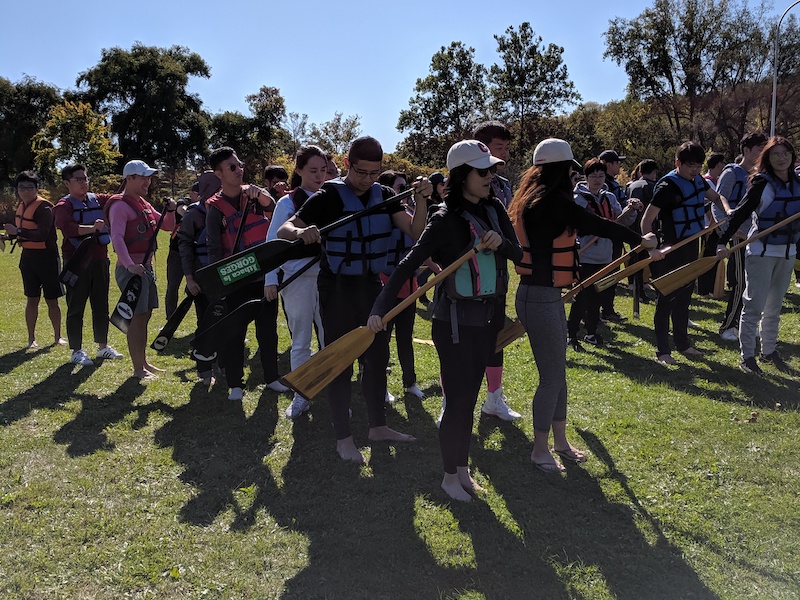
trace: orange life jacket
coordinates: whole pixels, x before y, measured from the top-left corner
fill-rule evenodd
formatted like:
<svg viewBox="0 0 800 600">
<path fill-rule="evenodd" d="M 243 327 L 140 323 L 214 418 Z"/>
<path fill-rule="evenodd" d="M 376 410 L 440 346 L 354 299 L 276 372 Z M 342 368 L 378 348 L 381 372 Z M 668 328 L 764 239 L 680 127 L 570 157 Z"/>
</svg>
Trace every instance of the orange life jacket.
<svg viewBox="0 0 800 600">
<path fill-rule="evenodd" d="M 560 288 L 572 286 L 578 279 L 578 266 L 576 243 L 577 236 L 575 230 L 565 229 L 563 233 L 554 239 L 552 245 L 552 255 L 551 272 L 552 286 Z M 521 275 L 533 275 L 533 264 L 530 243 L 527 236 L 522 219 L 517 219 L 514 224 L 514 228 L 523 250 L 523 256 L 520 262 L 515 265 L 516 272 Z"/>
<path fill-rule="evenodd" d="M 52 203 L 44 199 L 37 197 L 38 198 L 26 206 L 22 201 L 17 207 L 15 217 L 15 223 L 17 228 L 29 231 L 38 231 L 38 226 L 34 219 L 35 212 L 44 202 L 52 207 Z M 46 249 L 46 241 L 35 241 L 18 238 L 18 244 L 24 249 Z"/>
</svg>

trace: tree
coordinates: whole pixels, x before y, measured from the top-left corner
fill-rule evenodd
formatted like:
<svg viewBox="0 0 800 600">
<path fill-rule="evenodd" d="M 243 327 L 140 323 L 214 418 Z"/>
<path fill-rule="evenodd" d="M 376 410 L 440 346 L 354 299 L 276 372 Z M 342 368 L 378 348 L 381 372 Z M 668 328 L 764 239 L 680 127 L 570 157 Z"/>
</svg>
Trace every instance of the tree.
<svg viewBox="0 0 800 600">
<path fill-rule="evenodd" d="M 206 151 L 208 121 L 199 96 L 187 92 L 189 76 L 210 78 L 210 70 L 206 62 L 197 54 L 182 46 L 173 46 L 167 49 L 143 45 L 137 41 L 130 50 L 115 47 L 103 50 L 101 59 L 96 66 L 80 74 L 77 81 L 82 98 L 96 109 L 111 114 L 111 127 L 125 160 L 140 158 L 161 162 L 173 168 L 182 166 Z"/>
<path fill-rule="evenodd" d="M 255 141 L 258 147 L 257 151 L 266 158 L 270 157 L 276 150 L 277 141 L 282 139 L 281 123 L 285 117 L 285 102 L 280 93 L 279 89 L 275 87 L 262 86 L 257 93 L 246 96 L 246 100 L 252 114 L 251 123 L 254 131 Z"/>
<path fill-rule="evenodd" d="M 31 145 L 34 155 L 34 162 L 40 174 L 48 180 L 54 179 L 59 166 L 76 162 L 84 164 L 92 174 L 99 175 L 111 173 L 121 155 L 110 140 L 110 128 L 106 123 L 104 116 L 96 113 L 88 103 L 66 101 L 51 108 L 49 117 L 43 128 L 34 136 Z"/>
<path fill-rule="evenodd" d="M 360 116 L 354 115 L 343 117 L 343 112 L 335 112 L 334 118 L 330 121 L 324 122 L 319 125 L 314 124 L 310 125 L 309 141 L 334 154 L 344 154 L 348 149 L 353 140 L 361 135 L 360 122 Z"/>
<path fill-rule="evenodd" d="M 305 144 L 307 139 L 307 126 L 308 116 L 305 114 L 301 114 L 294 112 L 289 112 L 284 120 L 283 126 L 288 132 L 291 139 L 291 154 L 294 155 L 301 145 Z"/>
<path fill-rule="evenodd" d="M 31 140 L 47 119 L 51 108 L 61 100 L 61 94 L 56 87 L 27 76 L 15 84 L 7 79 L 0 77 L 0 183 L 9 182 L 20 171 L 33 168 L 34 163 Z"/>
<path fill-rule="evenodd" d="M 462 42 L 452 42 L 448 48 L 443 47 L 432 57 L 428 77 L 417 79 L 414 90 L 415 94 L 409 101 L 409 108 L 401 111 L 397 127 L 398 131 L 411 133 L 417 140 L 438 141 L 438 145 L 446 147 L 468 135 L 472 127 L 487 116 L 487 69 L 474 61 L 475 50 L 464 46 Z M 418 143 L 401 144 L 403 155 L 417 163 L 430 164 L 430 157 L 412 154 Z M 439 155 L 436 160 L 440 164 L 444 156 Z"/>
<path fill-rule="evenodd" d="M 567 68 L 562 59 L 564 48 L 551 43 L 545 47 L 541 36 L 536 36 L 529 22 L 523 22 L 516 32 L 513 26 L 506 28 L 505 35 L 493 35 L 497 43 L 502 65 L 492 65 L 489 72 L 489 80 L 492 84 L 491 93 L 494 108 L 506 122 L 515 121 L 520 133 L 519 147 L 523 149 L 530 147 L 532 140 L 527 122 L 541 116 L 552 116 L 557 111 L 581 99 L 568 75 Z"/>
</svg>

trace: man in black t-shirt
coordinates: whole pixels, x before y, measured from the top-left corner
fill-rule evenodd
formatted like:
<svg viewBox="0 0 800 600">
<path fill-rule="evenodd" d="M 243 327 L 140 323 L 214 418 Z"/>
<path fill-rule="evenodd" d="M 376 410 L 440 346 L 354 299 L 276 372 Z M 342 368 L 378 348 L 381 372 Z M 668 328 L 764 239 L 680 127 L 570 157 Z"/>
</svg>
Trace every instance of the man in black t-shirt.
<svg viewBox="0 0 800 600">
<path fill-rule="evenodd" d="M 377 183 L 380 174 L 383 152 L 380 143 L 367 135 L 354 141 L 344 162 L 348 171 L 345 179 L 335 179 L 325 183 L 320 191 L 309 198 L 294 216 L 281 226 L 277 236 L 288 240 L 302 239 L 306 244 L 322 242 L 324 249 L 318 281 L 322 322 L 326 346 L 355 328 L 366 324 L 373 303 L 382 287 L 379 275 L 385 267 L 389 237 L 394 226 L 414 239 L 418 239 L 425 225 L 427 202 L 432 192 L 432 185 L 426 180 L 413 182 L 417 211 L 410 225 L 400 201 L 389 209 L 360 219 L 332 231 L 322 239 L 318 228 L 329 224 L 344 216 L 375 205 L 394 195 L 394 191 Z M 362 383 L 363 395 L 369 412 L 369 440 L 414 441 L 414 437 L 388 428 L 385 417 L 386 371 L 389 355 L 389 332 L 380 332 L 362 357 L 364 366 Z M 328 393 L 339 455 L 346 460 L 363 463 L 365 459 L 353 441 L 349 420 L 352 369 L 351 365 L 330 384 Z"/>
</svg>

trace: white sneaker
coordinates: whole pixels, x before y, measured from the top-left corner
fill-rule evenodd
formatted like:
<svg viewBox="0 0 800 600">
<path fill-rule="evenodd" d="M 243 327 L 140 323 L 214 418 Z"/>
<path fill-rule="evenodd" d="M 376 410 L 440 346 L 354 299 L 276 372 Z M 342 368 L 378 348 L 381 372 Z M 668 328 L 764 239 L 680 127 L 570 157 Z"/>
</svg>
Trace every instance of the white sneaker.
<svg viewBox="0 0 800 600">
<path fill-rule="evenodd" d="M 111 346 L 108 345 L 103 348 L 99 349 L 96 356 L 99 359 L 119 359 L 123 358 L 123 354 L 117 351 Z"/>
<path fill-rule="evenodd" d="M 720 335 L 723 340 L 730 341 L 738 341 L 739 337 L 739 333 L 737 328 L 733 327 L 723 331 Z"/>
<path fill-rule="evenodd" d="M 411 386 L 405 388 L 405 392 L 419 399 L 424 398 L 424 393 L 420 389 L 416 383 Z"/>
<path fill-rule="evenodd" d="M 236 388 L 232 388 L 228 396 L 228 400 L 233 401 L 241 401 L 243 398 L 243 389 L 239 387 L 234 387 Z"/>
<path fill-rule="evenodd" d="M 71 363 L 78 364 L 84 366 L 91 366 L 95 363 L 88 357 L 87 353 L 82 349 L 74 350 L 71 357 Z"/>
<path fill-rule="evenodd" d="M 699 328 L 700 326 L 695 322 L 691 320 L 688 320 L 688 324 L 687 322 L 688 327 L 695 328 Z"/>
<path fill-rule="evenodd" d="M 284 385 L 277 379 L 275 381 L 268 383 L 266 387 L 275 392 L 282 393 L 290 391 L 290 388 Z"/>
<path fill-rule="evenodd" d="M 285 411 L 285 417 L 293 421 L 299 417 L 310 409 L 310 403 L 304 398 L 298 394 L 295 394 L 292 401 Z"/>
<path fill-rule="evenodd" d="M 387 390 L 386 393 L 385 402 L 390 404 L 396 402 L 396 397 L 393 395 Z"/>
<path fill-rule="evenodd" d="M 436 425 L 437 429 L 440 428 L 441 423 L 445 410 L 446 402 L 446 398 L 443 394 L 442 402 L 442 406 L 439 414 L 436 421 Z"/>
<path fill-rule="evenodd" d="M 493 416 L 506 421 L 511 421 L 521 418 L 521 414 L 510 408 L 507 404 L 507 398 L 503 393 L 502 386 L 494 392 L 488 392 L 486 400 L 481 408 L 481 412 L 488 415 Z"/>
</svg>

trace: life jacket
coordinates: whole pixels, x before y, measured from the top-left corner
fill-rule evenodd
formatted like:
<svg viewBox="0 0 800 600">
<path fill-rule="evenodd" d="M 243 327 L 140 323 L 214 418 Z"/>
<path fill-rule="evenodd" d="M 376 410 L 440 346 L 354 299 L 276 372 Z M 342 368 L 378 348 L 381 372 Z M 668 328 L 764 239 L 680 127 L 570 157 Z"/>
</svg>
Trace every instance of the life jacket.
<svg viewBox="0 0 800 600">
<path fill-rule="evenodd" d="M 600 193 L 602 201 L 600 203 L 593 194 L 581 191 L 577 192 L 587 201 L 589 211 L 598 216 L 608 220 L 613 220 L 615 219 L 611 205 L 609 201 L 603 197 L 603 189 Z"/>
<path fill-rule="evenodd" d="M 726 165 L 720 175 L 720 180 L 724 172 L 732 170 L 735 176 L 735 182 L 729 197 L 726 198 L 731 208 L 734 209 L 744 196 L 747 189 L 747 184 L 748 174 L 738 163 L 731 163 Z"/>
<path fill-rule="evenodd" d="M 578 257 L 576 241 L 577 235 L 574 229 L 568 228 L 552 241 L 552 260 L 551 264 L 552 286 L 558 288 L 571 287 L 578 279 L 579 274 L 578 267 Z M 521 261 L 515 265 L 516 272 L 521 275 L 533 275 L 533 266 L 530 243 L 522 219 L 517 219 L 514 224 L 514 229 L 522 247 L 523 253 Z"/>
<path fill-rule="evenodd" d="M 684 239 L 699 232 L 703 229 L 705 221 L 705 180 L 698 175 L 691 181 L 679 176 L 675 170 L 662 177 L 661 181 L 669 180 L 678 188 L 681 198 L 680 205 L 672 209 L 670 214 L 674 230 L 675 239 L 679 240 Z"/>
<path fill-rule="evenodd" d="M 386 269 L 389 246 L 393 228 L 391 217 L 383 212 L 369 215 L 332 230 L 325 238 L 324 246 L 328 264 L 333 273 L 347 275 L 381 274 Z M 383 202 L 382 187 L 375 182 L 370 189 L 368 202 L 366 208 L 355 193 L 341 180 L 331 180 L 324 185 L 335 186 L 343 202 L 343 216 L 353 214 Z"/>
<path fill-rule="evenodd" d="M 38 231 L 38 226 L 34 218 L 36 211 L 44 202 L 52 207 L 52 203 L 44 199 L 38 197 L 26 206 L 22 201 L 17 207 L 15 217 L 15 224 L 18 229 L 24 229 L 30 231 Z M 18 244 L 24 249 L 46 249 L 46 241 L 35 241 L 18 238 Z"/>
<path fill-rule="evenodd" d="M 223 256 L 228 257 L 242 250 L 264 242 L 266 238 L 269 226 L 269 219 L 252 211 L 248 211 L 239 248 L 234 248 L 246 201 L 242 203 L 243 193 L 240 197 L 238 210 L 227 200 L 222 197 L 220 193 L 210 198 L 207 203 L 219 209 L 224 215 L 222 236 Z"/>
<path fill-rule="evenodd" d="M 147 254 L 149 247 L 150 241 L 157 233 L 156 229 L 157 225 L 152 207 L 141 197 L 129 195 L 115 194 L 109 198 L 103 209 L 106 222 L 110 224 L 109 214 L 111 206 L 118 201 L 122 201 L 134 210 L 137 215 L 135 219 L 127 221 L 124 236 L 124 241 L 129 254 Z M 156 242 L 153 249 L 158 248 Z"/>
<path fill-rule="evenodd" d="M 195 256 L 201 266 L 205 266 L 209 264 L 207 240 L 207 231 L 204 226 L 193 243 L 194 251 Z M 190 205 L 187 211 L 192 210 L 196 210 L 202 213 L 204 223 L 207 210 L 205 202 L 197 202 Z"/>
<path fill-rule="evenodd" d="M 756 225 L 758 231 L 763 231 L 785 219 L 800 212 L 800 186 L 796 180 L 790 180 L 788 186 L 778 179 L 766 173 L 761 173 L 756 177 L 765 179 L 774 191 L 774 199 L 764 210 L 757 214 Z M 800 223 L 796 220 L 769 234 L 761 240 L 764 245 L 762 256 L 766 250 L 766 245 L 786 245 L 786 255 L 788 259 L 790 247 L 800 241 Z"/>
<path fill-rule="evenodd" d="M 104 219 L 104 213 L 95 194 L 88 192 L 85 202 L 69 195 L 64 198 L 60 201 L 72 205 L 72 215 L 74 220 L 80 225 L 94 225 L 95 221 L 99 219 Z M 107 246 L 110 242 L 110 237 L 107 226 L 102 229 L 97 238 L 99 243 Z M 68 238 L 69 242 L 76 248 L 87 235 Z"/>
</svg>

